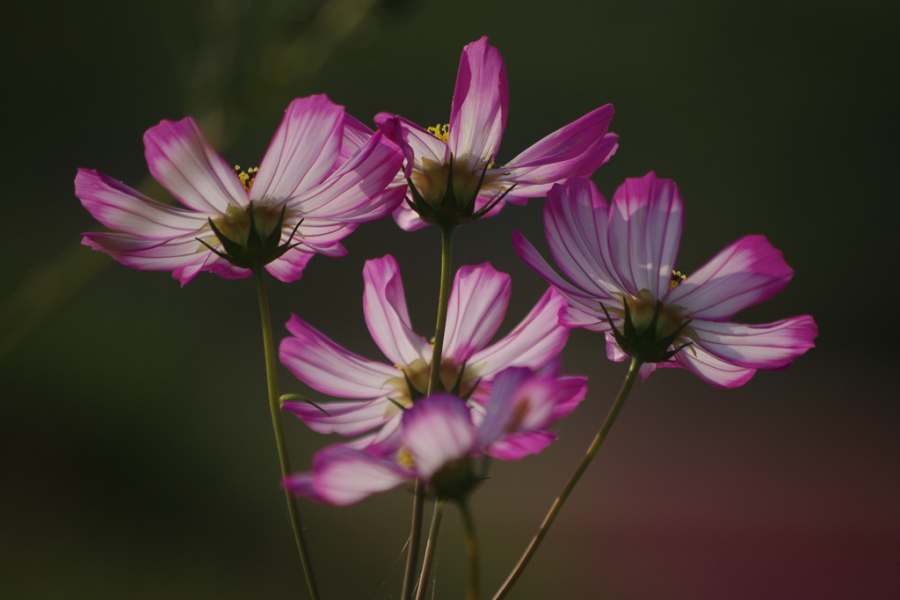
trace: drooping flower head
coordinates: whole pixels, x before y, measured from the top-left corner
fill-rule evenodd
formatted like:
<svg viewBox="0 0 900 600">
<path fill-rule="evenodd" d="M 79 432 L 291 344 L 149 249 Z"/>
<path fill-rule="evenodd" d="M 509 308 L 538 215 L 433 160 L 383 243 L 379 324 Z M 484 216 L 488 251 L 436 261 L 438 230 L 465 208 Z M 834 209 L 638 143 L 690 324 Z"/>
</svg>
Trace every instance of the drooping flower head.
<svg viewBox="0 0 900 600">
<path fill-rule="evenodd" d="M 606 132 L 614 112 L 611 105 L 603 106 L 544 138 L 501 167 L 494 166 L 506 122 L 509 99 L 505 66 L 499 51 L 488 44 L 488 37 L 483 37 L 463 48 L 448 124 L 425 129 L 397 115 L 382 112 L 374 118 L 380 129 L 403 149 L 406 158 L 404 174 L 410 181 L 413 208 L 404 203 L 393 213 L 397 223 L 406 230 L 415 230 L 427 224 L 454 225 L 476 219 L 496 201 L 495 212 L 506 202 L 524 204 L 529 197 L 543 196 L 555 182 L 574 176 L 589 176 L 612 156 L 617 147 L 617 136 Z"/>
<path fill-rule="evenodd" d="M 546 429 L 555 421 L 571 412 L 584 397 L 586 390 L 586 377 L 559 377 L 553 369 L 537 373 L 525 368 L 509 368 L 498 375 L 483 418 L 478 419 L 464 400 L 451 394 L 437 394 L 420 400 L 402 413 L 397 434 L 389 446 L 361 449 L 345 445 L 328 446 L 314 456 L 312 472 L 293 474 L 284 479 L 284 486 L 294 494 L 337 505 L 353 504 L 373 494 L 398 487 L 417 478 L 427 483 L 429 492 L 439 498 L 462 500 L 485 477 L 484 467 L 472 462 L 480 453 L 507 460 L 515 460 L 542 450 L 556 437 Z"/>
<path fill-rule="evenodd" d="M 383 443 L 398 430 L 402 408 L 410 408 L 427 390 L 433 351 L 431 344 L 412 330 L 398 265 L 392 256 L 366 262 L 364 270 L 364 312 L 370 333 L 391 364 L 374 362 L 343 349 L 295 315 L 286 325 L 292 334 L 280 346 L 281 361 L 303 382 L 320 391 L 333 396 L 364 400 L 322 403 L 323 411 L 302 402 L 284 402 L 284 408 L 293 412 L 315 431 L 353 436 L 378 428 L 375 433 L 355 442 L 360 446 Z M 440 372 L 443 390 L 468 398 L 477 407 L 484 406 L 494 377 L 509 366 L 539 368 L 561 352 L 568 338 L 568 329 L 558 324 L 557 313 L 566 305 L 565 298 L 550 288 L 525 318 L 510 334 L 492 345 L 487 345 L 503 321 L 510 294 L 510 277 L 485 264 L 460 268 L 456 275 L 450 296 Z"/>
<path fill-rule="evenodd" d="M 379 134 L 373 135 L 324 95 L 294 100 L 289 107 L 258 169 L 232 168 L 213 148 L 192 118 L 162 122 L 144 134 L 145 155 L 152 176 L 187 208 L 166 206 L 95 170 L 80 169 L 75 181 L 76 194 L 90 213 L 115 233 L 84 233 L 83 244 L 107 253 L 125 265 L 144 270 L 170 270 L 183 285 L 205 269 L 230 279 L 249 276 L 251 266 L 264 264 L 273 275 L 285 282 L 299 279 L 307 262 L 316 252 L 337 257 L 346 252 L 338 242 L 360 223 L 387 215 L 402 201 L 402 190 L 384 190 L 401 168 L 402 155 L 396 145 Z"/>
<path fill-rule="evenodd" d="M 608 358 L 622 361 L 628 354 L 645 361 L 641 373 L 645 377 L 658 367 L 684 367 L 715 386 L 731 388 L 745 384 L 758 369 L 779 370 L 812 347 L 818 332 L 813 319 L 808 314 L 760 326 L 728 322 L 739 311 L 770 298 L 786 286 L 793 274 L 781 255 L 762 235 L 745 236 L 724 249 L 698 270 L 686 277 L 674 270 L 683 226 L 683 202 L 673 181 L 660 179 L 652 172 L 640 179 L 628 179 L 616 192 L 609 206 L 591 181 L 579 177 L 551 189 L 544 211 L 545 232 L 554 259 L 572 284 L 558 275 L 519 232 L 514 232 L 514 244 L 521 258 L 567 298 L 570 305 L 560 313 L 560 322 L 569 327 L 583 327 L 606 334 Z"/>
</svg>

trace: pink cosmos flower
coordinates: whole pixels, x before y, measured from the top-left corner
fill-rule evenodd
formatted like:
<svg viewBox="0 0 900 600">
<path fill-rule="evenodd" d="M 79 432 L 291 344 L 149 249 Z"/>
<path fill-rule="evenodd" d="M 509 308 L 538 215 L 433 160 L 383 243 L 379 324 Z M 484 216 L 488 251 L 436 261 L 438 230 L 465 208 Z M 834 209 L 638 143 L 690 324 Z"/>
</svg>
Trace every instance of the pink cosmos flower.
<svg viewBox="0 0 900 600">
<path fill-rule="evenodd" d="M 293 474 L 285 478 L 284 486 L 294 494 L 337 505 L 353 504 L 375 493 L 389 490 L 418 478 L 430 484 L 431 492 L 440 497 L 462 499 L 484 476 L 473 468 L 470 458 L 482 453 L 506 460 L 515 460 L 540 451 L 556 437 L 545 429 L 556 420 L 570 413 L 584 397 L 586 390 L 586 377 L 558 377 L 554 370 L 535 373 L 525 368 L 509 368 L 498 375 L 483 418 L 477 427 L 470 408 L 464 401 L 454 395 L 438 394 L 422 399 L 403 412 L 394 444 L 375 453 L 343 445 L 327 447 L 315 455 L 311 472 Z"/>
<path fill-rule="evenodd" d="M 603 106 L 544 138 L 500 168 L 493 167 L 507 119 L 508 90 L 505 66 L 499 51 L 488 44 L 488 37 L 483 37 L 463 48 L 451 109 L 449 125 L 425 129 L 397 115 L 382 112 L 374 118 L 379 128 L 402 148 L 406 158 L 404 176 L 410 179 L 427 204 L 439 205 L 450 187 L 460 208 L 481 209 L 496 195 L 515 187 L 489 215 L 500 209 L 502 202 L 525 203 L 529 197 L 543 196 L 555 182 L 574 176 L 589 176 L 612 156 L 617 148 L 617 135 L 606 133 L 614 111 L 611 105 Z M 393 214 L 400 227 L 412 231 L 427 224 L 404 202 Z M 452 181 L 448 182 L 452 160 Z M 471 201 L 477 193 L 473 207 Z"/>
<path fill-rule="evenodd" d="M 201 271 L 212 271 L 228 279 L 250 276 L 251 270 L 236 266 L 212 250 L 227 253 L 210 223 L 230 240 L 243 247 L 253 235 L 250 230 L 251 216 L 258 236 L 283 250 L 265 268 L 276 277 L 287 282 L 299 279 L 307 262 L 316 252 L 336 257 L 347 253 L 339 241 L 361 223 L 389 214 L 402 200 L 402 189 L 384 190 L 401 168 L 402 155 L 396 145 L 378 134 L 374 135 L 322 94 L 291 102 L 258 170 L 239 173 L 223 160 L 190 117 L 177 122 L 164 120 L 144 134 L 145 154 L 152 176 L 187 208 L 168 206 L 155 201 L 97 171 L 80 169 L 75 181 L 76 194 L 92 215 L 116 233 L 84 233 L 83 244 L 107 253 L 125 265 L 144 270 L 170 270 L 183 286 Z"/>
<path fill-rule="evenodd" d="M 280 347 L 281 360 L 301 381 L 322 392 L 337 397 L 365 399 L 361 401 L 322 403 L 325 412 L 302 402 L 284 402 L 284 408 L 293 412 L 315 431 L 353 436 L 381 428 L 376 432 L 353 443 L 358 447 L 385 443 L 399 428 L 401 407 L 407 408 L 427 390 L 433 350 L 431 344 L 412 330 L 397 261 L 389 256 L 368 261 L 364 269 L 364 312 L 370 333 L 391 364 L 371 361 L 345 350 L 294 315 L 286 325 L 293 336 L 284 339 Z M 565 299 L 550 288 L 525 318 L 509 335 L 490 346 L 485 347 L 497 331 L 504 317 L 510 294 L 510 277 L 485 264 L 459 268 L 450 295 L 441 368 L 441 380 L 444 390 L 470 398 L 480 413 L 496 374 L 510 366 L 538 368 L 562 351 L 568 337 L 568 329 L 558 324 L 557 314 L 566 304 Z"/>
<path fill-rule="evenodd" d="M 674 351 L 674 361 L 646 362 L 640 370 L 644 379 L 659 366 L 687 368 L 712 385 L 729 388 L 743 385 L 758 369 L 775 370 L 785 368 L 792 360 L 813 347 L 818 331 L 812 317 L 805 315 L 763 325 L 746 325 L 727 321 L 739 311 L 770 298 L 785 287 L 794 273 L 763 235 L 746 236 L 728 246 L 687 278 L 674 270 L 683 224 L 683 202 L 673 181 L 660 179 L 652 172 L 640 179 L 629 179 L 616 191 L 610 207 L 590 180 L 577 178 L 551 189 L 544 212 L 546 237 L 557 264 L 573 284 L 560 277 L 521 234 L 514 232 L 514 243 L 519 256 L 569 300 L 569 306 L 560 313 L 560 322 L 569 327 L 580 327 L 606 333 L 608 358 L 616 361 L 626 357 L 600 304 L 607 309 L 620 336 L 628 313 L 633 326 L 632 337 L 639 334 L 664 342 L 667 359 Z"/>
</svg>

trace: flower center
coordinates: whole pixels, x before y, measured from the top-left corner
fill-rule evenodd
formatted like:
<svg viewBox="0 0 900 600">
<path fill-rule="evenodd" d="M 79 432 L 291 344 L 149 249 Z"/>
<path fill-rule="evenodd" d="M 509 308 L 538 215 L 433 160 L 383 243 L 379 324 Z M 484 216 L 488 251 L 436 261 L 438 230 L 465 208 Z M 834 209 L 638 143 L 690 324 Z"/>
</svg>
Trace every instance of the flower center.
<svg viewBox="0 0 900 600">
<path fill-rule="evenodd" d="M 682 274 L 681 271 L 673 270 L 670 283 L 670 291 L 675 289 L 676 287 L 686 279 L 686 275 Z"/>
<path fill-rule="evenodd" d="M 638 297 L 625 296 L 623 300 L 627 303 L 632 322 L 637 333 L 641 334 L 650 325 L 657 310 L 657 301 L 649 291 L 645 289 L 640 291 Z M 679 306 L 670 306 L 660 305 L 656 328 L 657 337 L 662 338 L 677 330 L 686 317 L 681 313 L 685 310 Z M 624 318 L 624 309 L 611 309 L 609 312 Z M 687 326 L 679 337 L 690 337 L 694 334 Z"/>
<path fill-rule="evenodd" d="M 234 170 L 244 188 L 249 193 L 255 177 L 258 172 L 258 168 L 254 167 L 247 170 L 246 172 L 242 171 L 239 165 L 235 165 Z"/>
<path fill-rule="evenodd" d="M 219 231 L 231 240 L 242 246 L 247 246 L 250 230 L 250 221 L 249 208 L 241 208 L 230 204 L 225 213 L 212 219 Z M 274 231 L 279 221 L 282 208 L 271 203 L 253 204 L 253 221 L 260 238 L 264 240 Z M 288 210 L 285 214 L 285 222 L 292 215 Z M 253 177 L 249 177 L 250 184 L 244 184 L 247 189 L 251 186 Z"/>
<path fill-rule="evenodd" d="M 385 418 L 392 416 L 402 409 L 398 405 L 408 408 L 412 407 L 414 400 L 427 394 L 430 377 L 431 365 L 420 358 L 406 367 L 394 365 L 405 372 L 406 377 L 393 378 L 386 383 L 397 392 L 389 396 L 394 402 L 390 403 L 385 412 Z M 460 367 L 452 357 L 442 359 L 440 373 L 441 391 L 452 391 L 459 380 L 459 395 L 464 398 L 473 391 L 478 369 L 467 367 L 460 378 Z M 410 391 L 409 384 L 415 389 Z"/>
</svg>

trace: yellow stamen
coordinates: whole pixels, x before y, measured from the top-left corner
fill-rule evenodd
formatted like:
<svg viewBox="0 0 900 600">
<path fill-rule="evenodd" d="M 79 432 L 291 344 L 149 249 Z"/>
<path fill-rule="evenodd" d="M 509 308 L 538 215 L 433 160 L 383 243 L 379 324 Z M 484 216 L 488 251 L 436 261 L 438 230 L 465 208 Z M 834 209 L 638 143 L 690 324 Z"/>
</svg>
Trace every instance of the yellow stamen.
<svg viewBox="0 0 900 600">
<path fill-rule="evenodd" d="M 678 285 L 686 279 L 686 275 L 683 274 L 679 271 L 673 270 L 672 274 L 672 278 L 670 284 L 670 291 L 675 289 Z"/>
<path fill-rule="evenodd" d="M 397 457 L 397 461 L 400 466 L 404 468 L 409 469 L 413 468 L 415 463 L 413 458 L 409 452 L 406 447 L 402 447 L 398 452 Z"/>
<path fill-rule="evenodd" d="M 254 181 L 255 177 L 258 172 L 258 168 L 251 168 L 244 172 L 241 169 L 239 165 L 235 165 L 234 170 L 246 191 L 249 192 Z"/>
<path fill-rule="evenodd" d="M 441 125 L 440 124 L 427 128 L 427 131 L 437 138 L 441 140 L 446 143 L 449 138 L 449 124 L 445 124 Z"/>
</svg>

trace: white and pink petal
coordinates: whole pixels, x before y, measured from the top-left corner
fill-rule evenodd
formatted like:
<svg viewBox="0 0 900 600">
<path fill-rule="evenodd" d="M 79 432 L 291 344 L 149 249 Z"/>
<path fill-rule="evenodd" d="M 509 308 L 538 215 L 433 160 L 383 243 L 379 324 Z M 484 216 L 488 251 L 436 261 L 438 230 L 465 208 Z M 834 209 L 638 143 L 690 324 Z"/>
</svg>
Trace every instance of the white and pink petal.
<svg viewBox="0 0 900 600">
<path fill-rule="evenodd" d="M 476 266 L 463 266 L 457 271 L 449 300 L 443 351 L 443 356 L 455 358 L 457 363 L 461 363 L 469 359 L 472 354 L 482 349 L 490 340 L 498 330 L 504 318 L 510 297 L 510 278 L 508 274 L 498 272 L 488 263 Z"/>
</svg>

